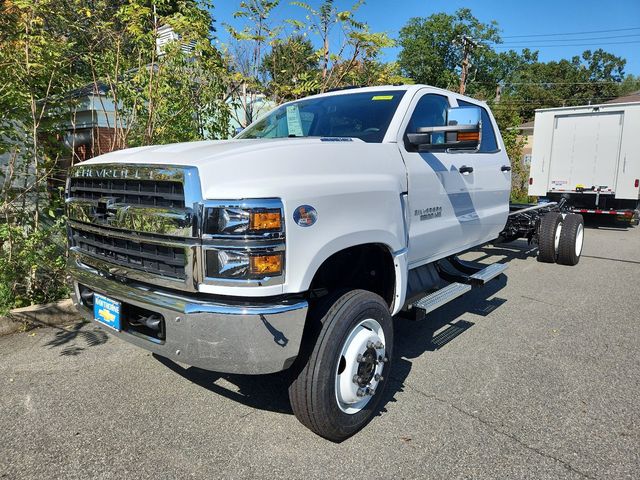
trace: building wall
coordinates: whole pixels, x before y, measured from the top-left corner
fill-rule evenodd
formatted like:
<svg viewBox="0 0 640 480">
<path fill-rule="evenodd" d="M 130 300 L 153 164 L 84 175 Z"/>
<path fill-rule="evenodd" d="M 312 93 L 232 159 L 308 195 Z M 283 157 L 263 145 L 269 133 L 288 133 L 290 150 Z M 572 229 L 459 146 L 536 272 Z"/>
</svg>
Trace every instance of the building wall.
<svg viewBox="0 0 640 480">
<path fill-rule="evenodd" d="M 533 145 L 533 132 L 529 133 L 531 134 L 525 135 L 521 135 L 523 136 L 519 137 L 525 141 L 522 152 L 522 160 L 524 165 L 530 165 Z"/>
</svg>

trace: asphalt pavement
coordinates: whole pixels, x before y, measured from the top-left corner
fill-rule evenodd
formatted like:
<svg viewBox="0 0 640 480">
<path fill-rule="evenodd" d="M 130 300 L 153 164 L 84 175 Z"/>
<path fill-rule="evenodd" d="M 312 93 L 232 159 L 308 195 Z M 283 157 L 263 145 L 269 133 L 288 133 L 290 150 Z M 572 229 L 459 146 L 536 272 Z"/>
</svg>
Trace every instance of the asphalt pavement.
<svg viewBox="0 0 640 480">
<path fill-rule="evenodd" d="M 252 377 L 218 374 L 172 364 L 112 337 L 90 323 L 58 328 L 44 328 L 0 338 L 0 478 L 19 479 L 317 478 L 338 478 L 619 479 L 640 477 L 640 230 L 590 229 L 586 231 L 584 254 L 576 268 L 538 263 L 526 243 L 481 248 L 467 257 L 487 262 L 510 258 L 507 274 L 431 314 L 427 320 L 418 323 L 396 318 L 396 356 L 383 410 L 361 433 L 338 445 L 313 435 L 295 420 L 288 403 L 285 375 Z"/>
</svg>

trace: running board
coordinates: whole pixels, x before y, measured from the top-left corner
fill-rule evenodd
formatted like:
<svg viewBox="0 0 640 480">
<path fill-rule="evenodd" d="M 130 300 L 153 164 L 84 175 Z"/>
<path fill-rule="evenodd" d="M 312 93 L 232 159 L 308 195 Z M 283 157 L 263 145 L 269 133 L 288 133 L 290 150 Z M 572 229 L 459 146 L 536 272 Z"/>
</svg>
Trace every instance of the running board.
<svg viewBox="0 0 640 480">
<path fill-rule="evenodd" d="M 452 283 L 426 296 L 411 304 L 411 308 L 419 310 L 424 314 L 430 313 L 441 306 L 470 291 L 472 287 L 471 285 L 459 283 Z"/>
<path fill-rule="evenodd" d="M 427 314 L 470 291 L 473 288 L 482 286 L 502 273 L 509 267 L 504 263 L 495 263 L 475 272 L 471 275 L 459 274 L 455 275 L 439 269 L 440 276 L 453 282 L 446 286 L 415 301 L 409 305 L 409 310 L 413 312 L 411 317 L 417 320 L 423 318 Z M 451 281 L 456 277 L 461 281 Z"/>
<path fill-rule="evenodd" d="M 470 276 L 470 278 L 472 285 L 477 286 L 483 285 L 489 281 L 496 277 L 506 270 L 509 266 L 505 263 L 496 263 L 486 267 L 478 272 Z"/>
</svg>

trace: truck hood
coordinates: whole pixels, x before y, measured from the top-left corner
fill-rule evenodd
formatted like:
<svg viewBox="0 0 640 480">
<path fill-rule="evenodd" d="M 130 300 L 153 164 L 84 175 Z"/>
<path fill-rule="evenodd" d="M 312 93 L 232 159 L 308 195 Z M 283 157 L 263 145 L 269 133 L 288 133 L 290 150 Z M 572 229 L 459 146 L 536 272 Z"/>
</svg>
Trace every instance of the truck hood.
<svg viewBox="0 0 640 480">
<path fill-rule="evenodd" d="M 406 191 L 406 172 L 396 144 L 371 144 L 355 139 L 286 138 L 277 139 L 204 141 L 132 148 L 108 153 L 83 162 L 87 165 L 104 164 L 131 164 L 189 166 L 198 168 L 204 199 L 228 199 L 282 197 L 287 191 L 304 189 L 312 186 L 350 184 L 348 188 L 354 190 L 374 188 L 380 181 L 385 183 L 385 189 L 390 188 L 389 181 L 400 191 Z"/>
</svg>

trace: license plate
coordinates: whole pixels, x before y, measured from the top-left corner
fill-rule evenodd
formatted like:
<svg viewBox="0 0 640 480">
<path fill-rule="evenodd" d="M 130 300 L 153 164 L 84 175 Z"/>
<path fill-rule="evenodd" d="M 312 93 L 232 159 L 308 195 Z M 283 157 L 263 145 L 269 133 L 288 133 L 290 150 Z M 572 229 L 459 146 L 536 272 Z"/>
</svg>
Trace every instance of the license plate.
<svg viewBox="0 0 640 480">
<path fill-rule="evenodd" d="M 120 321 L 121 303 L 117 301 L 96 293 L 94 293 L 94 316 L 95 320 L 117 331 L 121 331 Z"/>
</svg>

